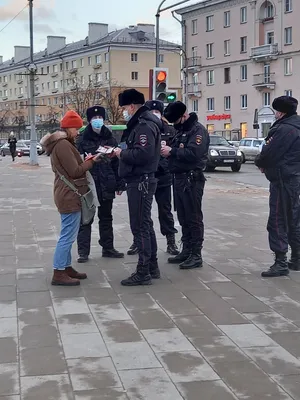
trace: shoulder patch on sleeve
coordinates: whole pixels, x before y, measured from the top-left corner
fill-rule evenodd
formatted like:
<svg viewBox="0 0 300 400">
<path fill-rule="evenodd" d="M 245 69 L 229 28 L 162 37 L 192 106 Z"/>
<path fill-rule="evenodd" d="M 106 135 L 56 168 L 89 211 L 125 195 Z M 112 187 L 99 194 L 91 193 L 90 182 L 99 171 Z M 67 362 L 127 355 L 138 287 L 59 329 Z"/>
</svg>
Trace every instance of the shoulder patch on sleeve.
<svg viewBox="0 0 300 400">
<path fill-rule="evenodd" d="M 147 144 L 148 139 L 147 141 L 147 135 L 143 134 L 141 134 L 139 138 L 139 142 L 142 147 L 145 147 Z"/>
<path fill-rule="evenodd" d="M 196 144 L 199 145 L 202 143 L 202 136 L 201 135 L 197 135 L 196 138 Z"/>
</svg>

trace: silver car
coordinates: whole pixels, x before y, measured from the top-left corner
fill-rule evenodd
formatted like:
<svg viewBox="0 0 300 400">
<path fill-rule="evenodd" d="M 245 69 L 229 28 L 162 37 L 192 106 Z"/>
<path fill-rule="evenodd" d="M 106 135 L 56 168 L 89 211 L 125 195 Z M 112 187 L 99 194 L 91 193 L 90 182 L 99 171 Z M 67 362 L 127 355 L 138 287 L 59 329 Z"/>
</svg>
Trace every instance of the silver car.
<svg viewBox="0 0 300 400">
<path fill-rule="evenodd" d="M 260 139 L 254 138 L 245 138 L 240 141 L 239 146 L 239 150 L 240 150 L 242 154 L 243 162 L 244 163 L 247 161 L 254 161 L 256 156 L 260 153 L 261 145 L 263 144 L 264 140 L 263 138 L 258 138 Z"/>
</svg>

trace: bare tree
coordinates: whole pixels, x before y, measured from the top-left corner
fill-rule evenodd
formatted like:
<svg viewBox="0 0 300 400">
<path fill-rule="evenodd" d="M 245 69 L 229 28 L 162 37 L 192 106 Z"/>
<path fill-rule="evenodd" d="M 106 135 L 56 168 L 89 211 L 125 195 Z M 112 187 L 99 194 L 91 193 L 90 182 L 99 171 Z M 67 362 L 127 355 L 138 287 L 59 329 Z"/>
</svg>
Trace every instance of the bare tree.
<svg viewBox="0 0 300 400">
<path fill-rule="evenodd" d="M 17 126 L 18 140 L 22 139 L 21 138 L 21 132 L 25 129 L 26 125 L 26 122 L 25 117 L 23 111 L 19 110 L 14 113 L 13 121 L 13 125 L 16 126 Z"/>
<path fill-rule="evenodd" d="M 3 114 L 1 115 L 0 116 L 0 131 L 3 131 L 8 124 L 9 110 L 5 110 Z"/>
<path fill-rule="evenodd" d="M 59 122 L 59 113 L 53 106 L 49 106 L 48 110 L 49 110 L 47 119 L 46 123 L 50 128 L 54 128 L 58 126 Z"/>
<path fill-rule="evenodd" d="M 110 86 L 110 90 L 105 90 L 101 92 L 101 101 L 102 105 L 106 108 L 107 112 L 107 118 L 109 123 L 113 125 L 117 124 L 123 119 L 122 116 L 122 110 L 119 106 L 119 101 L 118 97 L 120 92 L 124 90 L 124 88 L 121 84 L 116 81 L 110 81 L 109 88 Z"/>
</svg>

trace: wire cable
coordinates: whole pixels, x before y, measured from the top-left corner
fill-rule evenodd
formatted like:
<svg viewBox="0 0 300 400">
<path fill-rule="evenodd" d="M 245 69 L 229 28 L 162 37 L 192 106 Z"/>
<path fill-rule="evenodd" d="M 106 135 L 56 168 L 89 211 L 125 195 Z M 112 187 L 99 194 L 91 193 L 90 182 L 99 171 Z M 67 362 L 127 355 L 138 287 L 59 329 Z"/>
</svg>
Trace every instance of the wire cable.
<svg viewBox="0 0 300 400">
<path fill-rule="evenodd" d="M 0 30 L 0 34 L 1 33 L 16 19 L 28 6 L 28 4 L 26 4 L 26 6 L 17 14 Z"/>
</svg>

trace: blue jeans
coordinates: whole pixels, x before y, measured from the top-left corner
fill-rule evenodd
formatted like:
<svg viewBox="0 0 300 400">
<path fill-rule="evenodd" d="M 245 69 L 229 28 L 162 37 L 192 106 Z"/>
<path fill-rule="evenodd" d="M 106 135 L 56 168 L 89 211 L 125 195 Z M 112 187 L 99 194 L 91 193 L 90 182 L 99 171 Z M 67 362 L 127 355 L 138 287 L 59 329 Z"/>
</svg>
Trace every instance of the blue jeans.
<svg viewBox="0 0 300 400">
<path fill-rule="evenodd" d="M 64 270 L 71 265 L 72 260 L 71 255 L 72 246 L 76 239 L 79 231 L 81 220 L 81 212 L 76 212 L 72 213 L 66 214 L 61 214 L 61 231 L 54 255 L 53 268 L 56 270 Z"/>
</svg>

